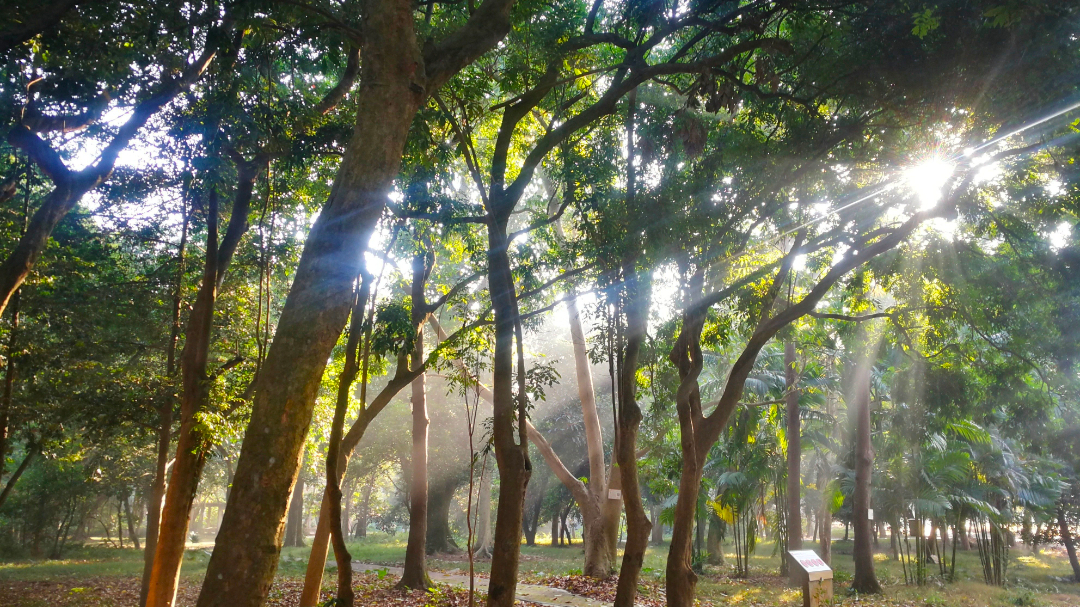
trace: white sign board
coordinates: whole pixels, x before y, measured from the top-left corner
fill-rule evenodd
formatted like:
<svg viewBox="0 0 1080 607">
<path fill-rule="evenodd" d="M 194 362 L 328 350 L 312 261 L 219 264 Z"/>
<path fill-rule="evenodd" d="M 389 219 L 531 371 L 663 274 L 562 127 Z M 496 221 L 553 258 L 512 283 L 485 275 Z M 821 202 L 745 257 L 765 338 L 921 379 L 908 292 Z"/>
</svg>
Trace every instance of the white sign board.
<svg viewBox="0 0 1080 607">
<path fill-rule="evenodd" d="M 808 575 L 811 581 L 833 578 L 832 569 L 812 550 L 794 550 L 788 552 L 791 556 Z"/>
<path fill-rule="evenodd" d="M 867 510 L 868 514 L 868 520 L 874 520 L 874 511 L 873 509 L 869 509 Z"/>
<path fill-rule="evenodd" d="M 615 500 L 621 499 L 621 490 L 617 489 L 609 489 L 608 494 L 608 499 Z"/>
</svg>

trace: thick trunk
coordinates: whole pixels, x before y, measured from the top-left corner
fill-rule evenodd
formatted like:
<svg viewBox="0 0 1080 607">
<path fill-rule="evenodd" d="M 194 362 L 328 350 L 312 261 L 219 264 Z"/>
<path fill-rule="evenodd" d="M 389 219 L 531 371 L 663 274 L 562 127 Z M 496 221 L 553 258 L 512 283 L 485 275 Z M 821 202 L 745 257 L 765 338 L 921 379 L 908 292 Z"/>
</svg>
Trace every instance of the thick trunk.
<svg viewBox="0 0 1080 607">
<path fill-rule="evenodd" d="M 404 140 L 424 93 L 413 90 L 415 69 L 422 64 L 413 28 L 412 5 L 390 1 L 365 12 L 365 32 L 368 44 L 381 51 L 365 54 L 362 83 L 358 95 L 357 122 L 330 195 L 308 237 L 256 388 L 251 417 L 237 464 L 236 478 L 198 601 L 199 607 L 256 607 L 265 601 L 277 564 L 286 503 L 301 462 L 303 442 L 311 420 L 313 405 L 326 363 L 351 310 L 353 287 L 365 248 L 385 205 L 386 195 L 399 169 Z"/>
<path fill-rule="evenodd" d="M 422 372 L 412 383 L 412 431 L 410 509 L 410 522 L 403 574 L 399 584 L 401 588 L 426 589 L 432 586 L 426 567 L 429 494 L 428 471 L 428 429 L 429 423 L 426 404 L 426 385 L 425 376 Z M 412 365 L 415 371 L 424 363 L 424 324 L 427 313 L 424 294 L 424 284 L 429 267 L 426 253 L 413 256 L 412 299 L 412 324 L 418 329 L 412 354 Z M 438 551 L 442 546 L 437 543 L 429 548 Z"/>
<path fill-rule="evenodd" d="M 551 539 L 550 543 L 551 547 L 557 547 L 561 546 L 562 532 L 560 524 L 560 519 L 557 513 L 552 515 L 551 524 Z"/>
<path fill-rule="evenodd" d="M 304 547 L 303 520 L 303 516 L 305 481 L 303 477 L 298 478 L 293 490 L 290 501 L 287 516 L 284 545 L 291 547 Z"/>
<path fill-rule="evenodd" d="M 1067 520 L 1065 511 L 1063 506 L 1059 504 L 1057 510 L 1057 517 L 1061 539 L 1066 548 L 1070 563 L 1073 573 L 1074 581 L 1080 583 L 1080 560 L 1078 560 L 1076 547 Z"/>
<path fill-rule="evenodd" d="M 458 485 L 456 480 L 448 479 L 431 487 L 428 495 L 427 506 L 427 519 L 425 545 L 428 554 L 454 554 L 459 553 L 460 549 L 453 538 L 449 523 L 449 512 L 453 502 L 453 497 Z"/>
<path fill-rule="evenodd" d="M 514 340 L 518 309 L 515 288 L 508 255 L 507 223 L 510 209 L 504 204 L 492 205 L 501 212 L 489 223 L 489 292 L 495 317 L 495 347 L 493 355 L 493 418 L 492 433 L 500 479 L 500 491 L 495 530 L 487 603 L 488 607 L 512 607 L 516 593 L 524 499 L 531 468 L 528 453 L 523 402 L 514 398 Z M 515 426 L 519 432 L 515 441 Z"/>
<path fill-rule="evenodd" d="M 298 473 L 303 445 L 324 368 L 346 322 L 351 303 L 352 283 L 359 271 L 364 250 L 385 207 L 387 196 L 400 169 L 402 151 L 412 120 L 426 98 L 463 67 L 494 46 L 508 32 L 511 0 L 486 0 L 461 28 L 430 44 L 427 58 L 421 54 L 414 27 L 414 4 L 400 0 L 364 3 L 361 83 L 356 94 L 357 120 L 329 197 L 310 232 L 258 382 L 250 420 L 237 465 L 236 478 L 197 604 L 201 607 L 257 607 L 264 602 L 274 576 L 280 552 L 282 521 L 289 493 Z M 516 479 L 504 477 L 511 485 Z"/>
<path fill-rule="evenodd" d="M 786 488 L 787 498 L 787 550 L 798 550 L 802 548 L 801 491 L 801 430 L 799 406 L 799 394 L 795 389 L 797 377 L 796 368 L 796 355 L 794 342 L 785 342 L 785 366 L 786 436 L 788 445 L 787 454 L 787 484 Z M 802 570 L 796 565 L 788 565 L 792 584 L 802 586 Z M 786 562 L 788 555 L 782 555 Z"/>
<path fill-rule="evenodd" d="M 856 407 L 856 461 L 852 519 L 854 534 L 853 554 L 855 567 L 852 588 L 861 593 L 880 593 L 881 589 L 874 571 L 873 553 L 870 521 L 868 517 L 870 494 L 870 482 L 873 469 L 873 455 L 871 441 L 870 387 L 873 359 L 869 353 L 865 360 L 857 366 L 854 386 L 855 394 L 854 403 Z"/>
</svg>

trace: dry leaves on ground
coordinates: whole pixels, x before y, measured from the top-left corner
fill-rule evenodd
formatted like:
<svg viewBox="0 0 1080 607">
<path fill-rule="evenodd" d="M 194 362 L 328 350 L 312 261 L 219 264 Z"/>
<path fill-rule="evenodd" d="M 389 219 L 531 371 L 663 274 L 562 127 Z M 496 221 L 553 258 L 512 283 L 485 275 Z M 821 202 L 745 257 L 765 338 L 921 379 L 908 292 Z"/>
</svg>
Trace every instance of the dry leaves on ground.
<svg viewBox="0 0 1080 607">
<path fill-rule="evenodd" d="M 132 577 L 99 577 L 86 579 L 69 578 L 46 581 L 0 581 L 0 607 L 138 607 L 140 579 Z M 374 572 L 365 572 L 354 575 L 355 607 L 468 607 L 468 590 L 438 584 L 432 592 L 401 590 L 394 587 L 398 580 L 396 576 Z M 278 578 L 272 587 L 265 604 L 269 607 L 292 607 L 298 605 L 304 581 L 297 578 Z M 201 580 L 183 580 L 178 592 L 177 607 L 195 606 Z M 324 602 L 334 595 L 325 589 L 321 598 Z M 477 603 L 482 604 L 485 597 L 478 592 Z"/>
</svg>

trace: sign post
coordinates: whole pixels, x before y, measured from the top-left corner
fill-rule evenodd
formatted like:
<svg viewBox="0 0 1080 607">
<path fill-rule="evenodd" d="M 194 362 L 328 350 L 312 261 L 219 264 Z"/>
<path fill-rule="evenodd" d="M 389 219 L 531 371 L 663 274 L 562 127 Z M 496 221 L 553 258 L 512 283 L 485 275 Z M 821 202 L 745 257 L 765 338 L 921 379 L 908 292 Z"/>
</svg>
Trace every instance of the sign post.
<svg viewBox="0 0 1080 607">
<path fill-rule="evenodd" d="M 789 555 L 802 570 L 805 575 L 803 579 L 803 607 L 819 607 L 828 603 L 833 597 L 833 570 L 812 550 L 789 550 Z"/>
</svg>

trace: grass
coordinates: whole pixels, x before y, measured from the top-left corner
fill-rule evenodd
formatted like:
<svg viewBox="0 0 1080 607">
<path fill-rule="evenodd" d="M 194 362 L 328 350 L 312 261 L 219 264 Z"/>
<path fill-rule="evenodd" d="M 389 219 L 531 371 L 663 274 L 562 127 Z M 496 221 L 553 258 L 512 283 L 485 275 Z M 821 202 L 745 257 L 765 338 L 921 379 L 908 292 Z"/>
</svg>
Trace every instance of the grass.
<svg viewBox="0 0 1080 607">
<path fill-rule="evenodd" d="M 875 570 L 885 589 L 884 597 L 864 597 L 856 604 L 844 591 L 854 570 L 850 542 L 836 541 L 833 548 L 833 563 L 837 572 L 838 594 L 844 604 L 873 605 L 908 605 L 922 607 L 1059 607 L 1080 605 L 1080 585 L 1062 581 L 1072 575 L 1067 560 L 1058 553 L 1029 554 L 1025 548 L 1013 549 L 1008 574 L 1009 586 L 997 589 L 982 582 L 977 552 L 958 552 L 955 582 L 946 584 L 935 577 L 924 587 L 905 586 L 902 566 L 884 553 L 876 554 Z M 760 542 L 750 560 L 750 578 L 733 579 L 730 566 L 707 567 L 697 589 L 703 605 L 801 605 L 799 592 L 788 587 L 778 575 L 780 560 L 771 542 Z M 63 560 L 0 559 L 0 582 L 10 580 L 33 581 L 92 579 L 113 576 L 138 578 L 142 568 L 142 552 L 131 549 L 90 546 L 71 549 Z M 584 553 L 579 543 L 572 547 L 554 548 L 548 546 L 522 547 L 521 571 L 523 575 L 565 575 L 581 571 Z M 407 534 L 388 535 L 374 532 L 367 538 L 348 543 L 354 560 L 384 565 L 402 565 Z M 205 571 L 212 545 L 203 543 L 188 548 L 181 574 L 189 584 L 196 584 Z M 303 577 L 310 548 L 283 548 L 278 570 L 279 579 L 297 579 Z M 667 546 L 651 546 L 646 556 L 642 576 L 647 580 L 663 580 Z M 443 556 L 429 559 L 429 567 L 440 570 L 468 570 L 465 557 Z M 476 570 L 484 574 L 490 570 L 490 561 L 477 560 Z M 807 541 L 804 548 L 817 549 L 816 544 Z M 325 583 L 333 584 L 332 576 L 326 576 Z M 734 554 L 728 553 L 726 559 L 732 562 Z"/>
</svg>

